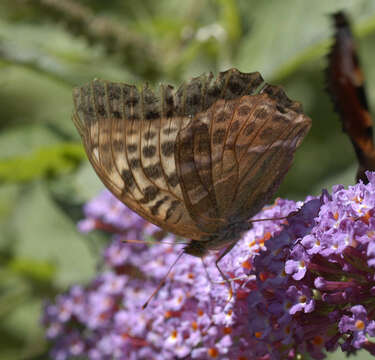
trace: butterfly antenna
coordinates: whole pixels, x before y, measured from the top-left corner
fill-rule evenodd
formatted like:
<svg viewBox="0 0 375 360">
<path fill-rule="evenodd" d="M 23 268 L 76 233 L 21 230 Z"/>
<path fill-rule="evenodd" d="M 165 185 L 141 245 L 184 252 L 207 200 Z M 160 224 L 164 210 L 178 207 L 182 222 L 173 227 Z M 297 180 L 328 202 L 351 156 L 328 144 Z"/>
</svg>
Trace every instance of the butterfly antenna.
<svg viewBox="0 0 375 360">
<path fill-rule="evenodd" d="M 168 277 L 172 269 L 176 264 L 182 256 L 184 254 L 184 250 L 182 250 L 179 254 L 176 259 L 170 267 L 163 279 L 162 279 L 157 287 L 150 296 L 146 302 L 142 305 L 142 309 L 144 310 L 148 305 L 152 299 L 157 293 L 165 284 Z"/>
<path fill-rule="evenodd" d="M 143 240 L 127 239 L 123 239 L 122 242 L 124 243 L 128 243 L 147 244 L 159 244 L 178 245 L 187 245 L 190 243 L 186 242 L 168 242 L 153 240 Z"/>
<path fill-rule="evenodd" d="M 218 281 L 212 280 L 212 279 L 209 274 L 207 269 L 207 265 L 204 262 L 203 258 L 202 256 L 201 260 L 207 277 L 210 283 L 215 284 L 222 285 L 226 282 L 231 283 L 229 282 L 234 282 L 234 281 L 247 279 L 248 280 L 253 280 L 256 278 L 255 275 L 243 275 L 236 277 L 232 277 L 229 279 L 226 277 L 225 276 L 226 280 L 222 280 Z"/>
<path fill-rule="evenodd" d="M 264 221 L 268 221 L 283 220 L 287 219 L 290 215 L 288 215 L 288 216 L 272 218 L 257 219 L 253 219 L 248 221 L 250 223 Z"/>
</svg>

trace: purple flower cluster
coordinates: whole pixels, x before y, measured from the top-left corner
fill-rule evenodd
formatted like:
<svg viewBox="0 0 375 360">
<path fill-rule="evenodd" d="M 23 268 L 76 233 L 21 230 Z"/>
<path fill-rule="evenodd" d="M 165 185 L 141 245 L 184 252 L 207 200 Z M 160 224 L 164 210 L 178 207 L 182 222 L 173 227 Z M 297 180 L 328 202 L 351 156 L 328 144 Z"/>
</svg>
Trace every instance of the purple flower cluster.
<svg viewBox="0 0 375 360">
<path fill-rule="evenodd" d="M 236 280 L 232 285 L 234 297 L 228 285 L 224 283 L 215 265 L 215 256 L 207 256 L 203 262 L 199 259 L 185 254 L 173 269 L 165 284 L 146 309 L 142 311 L 142 306 L 160 282 L 182 249 L 183 245 L 156 244 L 152 246 L 122 243 L 124 239 L 143 239 L 158 232 L 157 228 L 148 224 L 141 218 L 133 213 L 106 191 L 85 206 L 86 219 L 79 223 L 79 229 L 86 232 L 95 229 L 106 230 L 112 232 L 113 240 L 104 253 L 107 271 L 100 274 L 86 287 L 73 286 L 68 293 L 58 296 L 53 303 L 46 304 L 43 320 L 47 337 L 53 344 L 51 356 L 59 360 L 85 356 L 91 359 L 177 359 L 185 358 L 202 359 L 252 359 L 256 353 L 256 347 L 259 341 L 253 337 L 246 327 L 250 314 L 246 299 L 254 287 L 254 276 L 250 276 L 253 257 L 265 248 L 265 242 L 277 231 L 281 230 L 282 221 L 255 222 L 254 227 L 220 264 L 223 271 Z M 285 216 L 297 208 L 293 201 L 278 200 L 275 205 L 265 209 L 257 216 L 269 218 Z M 173 242 L 174 236 L 164 236 L 163 241 Z"/>
<path fill-rule="evenodd" d="M 45 306 L 43 318 L 46 334 L 52 345 L 51 356 L 58 360 L 79 358 L 100 359 L 200 359 L 243 360 L 294 359 L 299 354 L 308 354 L 315 359 L 325 358 L 325 351 L 334 351 L 339 345 L 347 354 L 363 348 L 375 355 L 375 345 L 367 337 L 375 335 L 375 281 L 375 218 L 375 174 L 368 174 L 370 182 L 366 185 L 360 183 L 347 189 L 337 185 L 330 196 L 326 191 L 320 198 L 309 198 L 303 203 L 279 199 L 271 206 L 265 208 L 253 219 L 278 218 L 289 215 L 286 220 L 278 220 L 254 222 L 253 227 L 220 262 L 220 268 L 231 281 L 229 285 L 223 282 L 215 265 L 216 254 L 200 259 L 185 254 L 175 265 L 165 283 L 144 311 L 142 306 L 164 277 L 182 249 L 183 245 L 158 244 L 151 246 L 140 244 L 125 244 L 122 240 L 161 237 L 159 229 L 133 213 L 106 191 L 85 206 L 86 219 L 79 223 L 80 231 L 103 230 L 112 232 L 113 241 L 105 251 L 106 271 L 101 273 L 86 287 L 75 286 Z M 177 241 L 172 235 L 164 235 L 162 240 L 170 242 Z"/>
<path fill-rule="evenodd" d="M 135 212 L 131 211 L 118 200 L 108 191 L 104 190 L 96 197 L 84 205 L 84 212 L 85 218 L 78 223 L 78 229 L 83 233 L 87 233 L 94 230 L 101 230 L 118 235 L 120 235 L 121 239 L 143 239 L 145 235 L 152 235 L 161 230 L 156 226 L 147 222 Z"/>
<path fill-rule="evenodd" d="M 254 315 L 249 322 L 249 329 L 266 345 L 272 349 L 271 353 L 266 349 L 263 355 L 277 359 L 292 358 L 299 353 L 308 353 L 313 359 L 321 359 L 325 357 L 325 351 L 334 351 L 338 346 L 349 355 L 362 347 L 375 356 L 375 344 L 367 338 L 375 335 L 375 302 L 373 298 L 375 291 L 374 245 L 375 233 L 375 220 L 373 216 L 375 209 L 375 173 L 368 173 L 369 184 L 360 183 L 347 189 L 340 185 L 334 187 L 331 195 L 323 191 L 321 198 L 308 200 L 298 213 L 288 219 L 289 225 L 267 243 L 267 249 L 254 259 L 254 273 L 257 279 L 257 289 L 248 296 L 248 304 Z"/>
</svg>

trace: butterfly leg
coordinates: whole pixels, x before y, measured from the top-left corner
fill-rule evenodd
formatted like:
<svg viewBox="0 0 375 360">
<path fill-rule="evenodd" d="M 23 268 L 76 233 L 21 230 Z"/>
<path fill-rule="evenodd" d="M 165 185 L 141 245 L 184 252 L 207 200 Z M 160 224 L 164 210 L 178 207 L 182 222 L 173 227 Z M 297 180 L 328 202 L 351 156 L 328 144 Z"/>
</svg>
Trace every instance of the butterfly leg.
<svg viewBox="0 0 375 360">
<path fill-rule="evenodd" d="M 215 262 L 215 264 L 219 272 L 223 279 L 223 284 L 227 284 L 227 285 L 229 289 L 229 301 L 233 295 L 233 292 L 232 283 L 224 273 L 219 266 L 219 262 L 231 251 L 234 246 L 235 246 L 236 242 L 234 242 L 225 248 L 225 249 Z"/>
<path fill-rule="evenodd" d="M 206 274 L 206 276 L 208 280 L 211 284 L 215 284 L 216 282 L 213 280 L 212 279 L 207 269 L 207 267 L 204 261 L 204 257 L 199 258 L 201 259 L 202 265 Z"/>
</svg>

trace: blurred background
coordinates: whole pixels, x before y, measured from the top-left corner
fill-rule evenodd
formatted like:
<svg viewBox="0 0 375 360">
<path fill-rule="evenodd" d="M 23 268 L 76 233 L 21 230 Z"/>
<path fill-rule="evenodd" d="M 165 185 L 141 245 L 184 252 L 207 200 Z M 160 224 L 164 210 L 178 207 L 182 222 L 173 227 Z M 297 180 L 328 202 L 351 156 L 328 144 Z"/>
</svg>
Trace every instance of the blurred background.
<svg viewBox="0 0 375 360">
<path fill-rule="evenodd" d="M 85 236 L 78 233 L 76 223 L 82 216 L 82 205 L 98 193 L 103 187 L 86 159 L 79 137 L 71 120 L 73 87 L 96 78 L 140 84 L 146 81 L 154 85 L 163 82 L 178 85 L 181 81 L 208 71 L 216 73 L 235 66 L 242 72 L 260 71 L 267 82 L 282 85 L 291 98 L 302 102 L 305 111 L 313 120 L 312 130 L 297 152 L 294 163 L 277 195 L 293 199 L 303 199 L 337 183 L 353 184 L 357 166 L 353 150 L 348 138 L 341 132 L 341 125 L 325 90 L 324 71 L 333 32 L 330 14 L 343 8 L 350 16 L 357 39 L 370 105 L 375 103 L 375 12 L 375 0 L 304 1 L 300 0 L 136 0 L 1 0 L 0 9 L 0 359 L 47 359 L 48 351 L 39 322 L 43 300 L 65 290 L 74 283 L 83 284 L 94 276 L 106 238 L 100 234 Z M 360 354 L 357 358 L 365 359 L 370 355 Z M 329 358 L 342 358 L 340 352 Z"/>
</svg>

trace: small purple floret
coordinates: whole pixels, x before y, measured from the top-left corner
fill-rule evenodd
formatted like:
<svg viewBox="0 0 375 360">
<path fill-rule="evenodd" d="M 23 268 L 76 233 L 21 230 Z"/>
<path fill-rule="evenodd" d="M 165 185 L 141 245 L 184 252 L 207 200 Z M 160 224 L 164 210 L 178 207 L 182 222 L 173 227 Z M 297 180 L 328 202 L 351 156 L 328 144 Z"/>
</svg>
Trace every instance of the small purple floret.
<svg viewBox="0 0 375 360">
<path fill-rule="evenodd" d="M 174 236 L 164 234 L 128 209 L 106 191 L 85 206 L 85 218 L 78 225 L 82 232 L 100 230 L 112 233 L 112 242 L 104 253 L 106 269 L 84 287 L 75 286 L 45 306 L 42 322 L 45 326 L 47 339 L 52 343 L 51 357 L 55 359 L 72 359 L 82 357 L 93 359 L 223 359 L 259 359 L 266 360 L 291 359 L 306 353 L 313 359 L 324 359 L 327 351 L 333 351 L 339 347 L 349 354 L 362 348 L 375 356 L 375 344 L 371 339 L 375 334 L 375 173 L 367 173 L 370 182 L 365 186 L 362 182 L 348 188 L 337 184 L 329 195 L 325 190 L 319 198 L 308 197 L 304 203 L 278 199 L 274 205 L 264 208 L 255 218 L 277 218 L 291 214 L 287 219 L 252 223 L 252 227 L 220 263 L 221 270 L 230 278 L 234 295 L 230 296 L 227 284 L 220 284 L 221 278 L 215 266 L 215 254 L 204 257 L 205 270 L 200 259 L 185 254 L 175 266 L 165 284 L 143 312 L 140 308 L 163 278 L 183 246 L 163 244 L 150 246 L 139 244 L 123 244 L 124 239 L 145 239 L 156 236 L 169 243 L 176 240 Z"/>
</svg>

